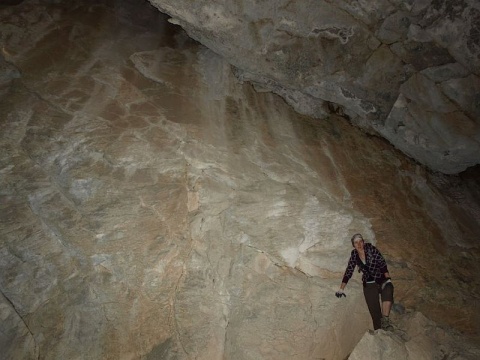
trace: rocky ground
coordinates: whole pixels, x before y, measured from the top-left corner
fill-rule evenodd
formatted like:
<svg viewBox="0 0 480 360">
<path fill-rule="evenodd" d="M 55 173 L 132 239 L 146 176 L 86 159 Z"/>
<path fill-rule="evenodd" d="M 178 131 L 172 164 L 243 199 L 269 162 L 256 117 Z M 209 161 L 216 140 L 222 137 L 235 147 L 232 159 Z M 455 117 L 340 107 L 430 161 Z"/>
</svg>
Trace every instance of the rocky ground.
<svg viewBox="0 0 480 360">
<path fill-rule="evenodd" d="M 194 41 L 147 2 L 133 1 L 68 2 L 28 0 L 0 8 L 1 61 L 0 66 L 0 198 L 0 349 L 11 359 L 343 359 L 371 348 L 370 322 L 357 273 L 347 287 L 347 297 L 340 300 L 335 297 L 351 249 L 350 236 L 358 231 L 379 247 L 388 261 L 395 286 L 396 301 L 406 314 L 393 313 L 398 332 L 374 335 L 383 347 L 394 341 L 403 352 L 430 351 L 450 359 L 473 359 L 478 355 L 479 285 L 480 188 L 475 167 L 455 177 L 434 173 L 412 161 L 383 140 L 364 133 L 336 114 L 318 120 L 296 113 L 280 96 L 259 90 L 235 77 L 233 68 L 223 58 Z M 465 345 L 460 351 L 448 339 L 441 350 L 434 347 L 443 337 Z"/>
</svg>

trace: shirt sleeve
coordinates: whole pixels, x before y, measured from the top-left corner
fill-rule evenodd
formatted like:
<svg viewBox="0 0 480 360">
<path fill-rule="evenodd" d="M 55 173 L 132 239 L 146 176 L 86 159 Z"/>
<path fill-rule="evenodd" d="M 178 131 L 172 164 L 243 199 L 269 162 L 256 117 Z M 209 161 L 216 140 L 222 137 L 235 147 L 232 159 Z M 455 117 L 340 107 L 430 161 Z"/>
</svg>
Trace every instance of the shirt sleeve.
<svg viewBox="0 0 480 360">
<path fill-rule="evenodd" d="M 349 280 L 352 276 L 355 269 L 356 263 L 355 250 L 352 250 L 351 255 L 346 268 L 342 281 L 343 283 L 347 284 Z"/>
<path fill-rule="evenodd" d="M 373 257 L 377 267 L 382 275 L 387 272 L 388 272 L 388 268 L 386 262 L 384 258 L 380 252 L 376 247 L 372 245 L 372 255 Z"/>
</svg>

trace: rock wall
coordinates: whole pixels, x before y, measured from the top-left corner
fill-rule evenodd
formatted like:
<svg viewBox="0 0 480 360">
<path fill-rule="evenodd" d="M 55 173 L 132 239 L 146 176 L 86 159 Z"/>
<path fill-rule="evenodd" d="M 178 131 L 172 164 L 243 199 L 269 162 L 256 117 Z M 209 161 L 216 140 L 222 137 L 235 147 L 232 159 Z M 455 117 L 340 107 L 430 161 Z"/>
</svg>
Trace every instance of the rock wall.
<svg viewBox="0 0 480 360">
<path fill-rule="evenodd" d="M 347 115 L 353 123 L 372 133 L 382 136 L 400 150 L 433 170 L 451 174 L 460 172 L 480 162 L 479 150 L 480 130 L 480 4 L 475 1 L 363 1 L 351 0 L 343 1 L 291 0 L 249 1 L 236 0 L 224 1 L 150 0 L 152 4 L 172 16 L 171 22 L 182 26 L 191 36 L 222 56 L 238 68 L 239 78 L 253 82 L 281 95 L 299 112 L 321 118 L 330 111 Z"/>
<path fill-rule="evenodd" d="M 417 310 L 444 327 L 454 327 L 467 340 L 478 341 L 478 310 L 474 305 L 480 296 L 478 255 L 480 200 L 478 176 L 474 169 L 457 177 L 429 173 L 379 138 L 367 136 L 340 117 L 333 115 L 320 121 L 297 113 L 277 95 L 257 92 L 250 84 L 240 83 L 226 60 L 191 39 L 179 28 L 169 24 L 155 8 L 137 1 L 68 2 L 27 0 L 18 5 L 0 8 L 1 61 L 0 138 L 0 350 L 7 359 L 345 359 L 371 325 L 357 273 L 348 286 L 346 300 L 335 297 L 351 248 L 349 237 L 357 231 L 379 246 L 388 261 L 396 288 L 396 302 L 411 310 Z"/>
</svg>

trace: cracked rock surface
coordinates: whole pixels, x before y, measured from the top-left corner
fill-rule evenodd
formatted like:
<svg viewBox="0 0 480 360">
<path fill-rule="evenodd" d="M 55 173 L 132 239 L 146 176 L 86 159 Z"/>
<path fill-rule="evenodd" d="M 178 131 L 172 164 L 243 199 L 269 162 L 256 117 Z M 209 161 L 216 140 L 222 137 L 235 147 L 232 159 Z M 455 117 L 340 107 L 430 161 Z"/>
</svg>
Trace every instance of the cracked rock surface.
<svg viewBox="0 0 480 360">
<path fill-rule="evenodd" d="M 349 117 L 352 122 L 367 131 L 385 138 L 398 149 L 433 170 L 449 174 L 458 173 L 480 162 L 480 4 L 476 1 L 451 1 L 441 0 L 415 1 L 299 0 L 244 1 L 240 0 L 218 1 L 150 0 L 151 3 L 172 17 L 171 22 L 181 25 L 191 36 L 225 58 L 237 68 L 237 76 L 279 94 L 299 112 L 321 118 L 332 109 Z"/>
<path fill-rule="evenodd" d="M 0 292 L 0 350 L 8 359 L 233 359 L 345 359 L 371 326 L 358 273 L 348 285 L 346 299 L 335 298 L 351 248 L 350 236 L 358 231 L 379 247 L 387 259 L 395 283 L 396 301 L 410 311 L 418 311 L 435 323 L 458 332 L 461 339 L 478 345 L 478 309 L 472 305 L 480 299 L 479 269 L 480 197 L 477 168 L 455 177 L 431 173 L 381 139 L 368 136 L 335 114 L 320 121 L 297 113 L 279 96 L 240 82 L 226 60 L 193 40 L 146 1 L 90 1 L 68 2 L 27 0 L 0 7 Z M 465 72 L 464 67 L 453 66 L 449 71 L 418 74 L 403 85 L 407 97 L 415 87 L 427 86 L 433 77 L 445 79 L 442 95 L 458 86 L 448 74 Z M 328 28 L 318 27 L 311 36 L 326 37 L 334 44 L 351 44 L 352 31 L 337 24 Z M 385 24 L 382 36 L 392 42 L 402 34 Z M 404 328 L 401 314 L 391 315 Z M 226 28 L 231 25 L 228 18 L 221 18 Z"/>
</svg>

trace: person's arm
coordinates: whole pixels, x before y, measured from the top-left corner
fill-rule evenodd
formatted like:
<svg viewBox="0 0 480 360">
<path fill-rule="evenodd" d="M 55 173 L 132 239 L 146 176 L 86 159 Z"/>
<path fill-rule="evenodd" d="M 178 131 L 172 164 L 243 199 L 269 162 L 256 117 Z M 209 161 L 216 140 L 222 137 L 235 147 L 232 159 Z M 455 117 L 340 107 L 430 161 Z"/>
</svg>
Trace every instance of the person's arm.
<svg viewBox="0 0 480 360">
<path fill-rule="evenodd" d="M 344 289 L 346 285 L 352 276 L 354 272 L 356 264 L 355 252 L 356 251 L 352 250 L 344 275 L 342 279 L 341 289 Z"/>
<path fill-rule="evenodd" d="M 379 269 L 380 267 L 380 272 L 384 275 L 384 279 L 382 281 L 382 289 L 384 288 L 387 283 L 392 283 L 391 279 L 386 262 L 383 256 L 378 249 L 373 246 L 372 245 L 373 251 L 374 253 L 377 258 Z"/>
<path fill-rule="evenodd" d="M 375 260 L 377 264 L 377 269 L 379 269 L 380 273 L 384 273 L 385 277 L 390 277 L 389 274 L 387 264 L 382 254 L 381 253 L 376 247 L 372 245 L 371 247 L 372 249 L 372 255 Z"/>
<path fill-rule="evenodd" d="M 350 278 L 352 277 L 356 264 L 354 251 L 353 250 L 350 257 L 343 277 L 342 282 L 339 289 L 335 294 L 338 298 L 342 298 L 340 297 L 345 296 L 344 290 Z"/>
</svg>

